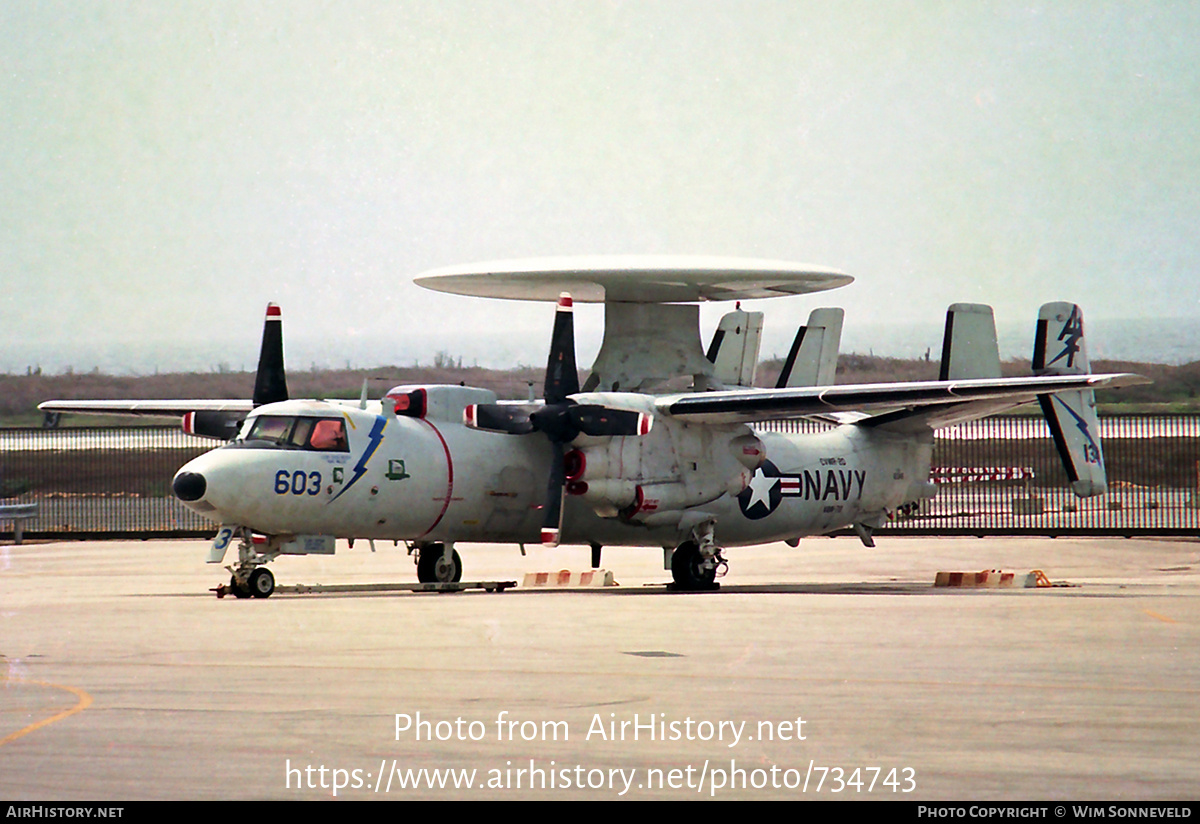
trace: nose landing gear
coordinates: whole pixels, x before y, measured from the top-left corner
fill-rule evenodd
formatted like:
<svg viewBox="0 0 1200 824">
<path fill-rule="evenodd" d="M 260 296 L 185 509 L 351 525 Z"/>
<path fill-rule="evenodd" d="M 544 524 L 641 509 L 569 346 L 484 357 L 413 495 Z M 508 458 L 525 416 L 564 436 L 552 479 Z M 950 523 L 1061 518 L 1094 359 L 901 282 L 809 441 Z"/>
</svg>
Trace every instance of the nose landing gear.
<svg viewBox="0 0 1200 824">
<path fill-rule="evenodd" d="M 239 581 L 239 573 L 235 571 L 231 577 L 228 589 L 236 598 L 246 598 L 250 597 L 267 598 L 275 591 L 275 578 L 269 569 L 261 566 L 250 570 L 243 581 Z"/>
<path fill-rule="evenodd" d="M 240 535 L 238 547 L 238 562 L 236 566 L 230 565 L 225 567 L 231 572 L 230 582 L 227 588 L 219 587 L 215 590 L 219 598 L 231 593 L 237 598 L 267 598 L 275 591 L 275 579 L 271 571 L 264 566 L 280 554 L 279 547 L 268 543 L 269 548 L 265 553 L 260 551 L 249 531 L 239 527 L 236 533 Z"/>
</svg>

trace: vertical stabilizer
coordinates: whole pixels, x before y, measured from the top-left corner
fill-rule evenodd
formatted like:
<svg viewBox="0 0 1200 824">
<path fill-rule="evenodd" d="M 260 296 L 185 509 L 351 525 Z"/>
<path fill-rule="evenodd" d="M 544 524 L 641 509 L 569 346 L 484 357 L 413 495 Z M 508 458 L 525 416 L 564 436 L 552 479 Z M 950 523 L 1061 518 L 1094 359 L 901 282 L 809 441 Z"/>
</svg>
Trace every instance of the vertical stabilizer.
<svg viewBox="0 0 1200 824">
<path fill-rule="evenodd" d="M 950 306 L 947 312 L 939 379 L 944 381 L 1001 377 L 1000 363 L 993 311 L 990 306 L 979 304 L 957 303 Z"/>
<path fill-rule="evenodd" d="M 1104 494 L 1107 490 L 1106 477 L 1095 405 L 1094 391 L 1089 389 L 1040 396 L 1039 401 L 1075 494 L 1081 498 Z M 1039 313 L 1032 364 L 1034 375 L 1087 374 L 1089 367 L 1081 309 L 1073 303 L 1057 302 L 1043 305 Z"/>
<path fill-rule="evenodd" d="M 757 366 L 763 321 L 763 312 L 744 312 L 740 308 L 721 317 L 707 354 L 707 359 L 714 364 L 714 378 L 726 386 L 753 386 Z"/>
<path fill-rule="evenodd" d="M 807 324 L 799 329 L 777 381 L 777 388 L 832 385 L 835 380 L 840 341 L 845 311 L 840 308 L 818 308 L 811 311 Z"/>
</svg>

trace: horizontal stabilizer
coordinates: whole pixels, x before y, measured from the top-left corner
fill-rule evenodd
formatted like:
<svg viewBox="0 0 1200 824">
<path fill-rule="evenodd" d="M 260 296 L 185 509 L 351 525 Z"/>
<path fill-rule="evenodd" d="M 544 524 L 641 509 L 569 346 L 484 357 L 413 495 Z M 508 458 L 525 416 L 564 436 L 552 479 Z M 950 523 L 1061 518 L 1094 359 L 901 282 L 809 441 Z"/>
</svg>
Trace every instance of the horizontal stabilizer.
<svg viewBox="0 0 1200 824">
<path fill-rule="evenodd" d="M 744 423 L 795 418 L 841 412 L 884 412 L 903 409 L 908 414 L 924 408 L 988 401 L 987 410 L 968 417 L 981 417 L 996 410 L 1034 401 L 1041 395 L 1073 390 L 1144 384 L 1147 379 L 1135 374 L 1113 374 L 1021 377 L 968 380 L 869 384 L 763 390 L 744 390 L 662 396 L 655 402 L 659 412 L 686 420 L 707 423 Z"/>
<path fill-rule="evenodd" d="M 844 318 L 844 310 L 840 308 L 818 308 L 811 311 L 807 324 L 799 329 L 777 381 L 777 388 L 832 385 L 835 380 L 840 341 Z"/>
</svg>

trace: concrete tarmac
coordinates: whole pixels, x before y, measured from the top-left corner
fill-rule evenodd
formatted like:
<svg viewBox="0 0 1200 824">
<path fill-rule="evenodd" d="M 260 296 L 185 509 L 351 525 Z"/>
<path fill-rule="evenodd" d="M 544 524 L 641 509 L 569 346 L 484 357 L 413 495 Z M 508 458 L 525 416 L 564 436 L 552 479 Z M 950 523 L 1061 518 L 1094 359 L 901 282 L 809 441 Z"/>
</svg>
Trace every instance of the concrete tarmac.
<svg viewBox="0 0 1200 824">
<path fill-rule="evenodd" d="M 0 546 L 0 797 L 6 800 L 271 799 L 608 799 L 1139 800 L 1196 799 L 1200 784 L 1200 542 L 1114 539 L 881 539 L 873 550 L 845 537 L 727 551 L 731 566 L 719 593 L 669 593 L 658 550 L 606 548 L 603 560 L 621 586 L 604 590 L 425 593 L 277 594 L 266 600 L 216 599 L 207 588 L 228 581 L 228 573 L 203 563 L 208 545 L 194 541 L 81 542 Z M 359 544 L 332 557 L 283 558 L 272 566 L 280 585 L 416 581 L 404 548 Z M 587 548 L 548 549 L 461 545 L 466 580 L 520 580 L 525 572 L 588 568 Z M 933 589 L 937 570 L 970 571 L 995 568 L 1022 573 L 1039 568 L 1063 587 L 1013 590 Z"/>
</svg>

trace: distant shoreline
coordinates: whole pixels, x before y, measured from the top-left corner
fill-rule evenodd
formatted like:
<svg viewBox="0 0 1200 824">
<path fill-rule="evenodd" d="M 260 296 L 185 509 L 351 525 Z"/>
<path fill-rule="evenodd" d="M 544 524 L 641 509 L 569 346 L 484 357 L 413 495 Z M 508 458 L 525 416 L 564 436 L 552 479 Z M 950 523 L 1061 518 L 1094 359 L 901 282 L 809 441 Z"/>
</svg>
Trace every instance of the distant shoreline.
<svg viewBox="0 0 1200 824">
<path fill-rule="evenodd" d="M 232 371 L 167 373 L 141 376 L 111 375 L 96 371 L 80 374 L 0 375 L 0 426 L 37 426 L 43 420 L 36 404 L 49 399 L 86 399 L 249 398 L 255 377 L 252 371 Z M 384 366 L 372 369 L 290 369 L 287 378 L 292 397 L 335 398 L 359 398 L 364 378 L 368 383 L 368 397 L 379 398 L 395 384 L 465 384 L 490 389 L 504 399 L 522 399 L 541 395 L 544 366 L 527 366 L 506 371 L 459 365 L 455 362 L 434 366 Z M 1200 360 L 1179 366 L 1121 361 L 1093 360 L 1094 372 L 1136 372 L 1152 379 L 1154 384 L 1097 393 L 1102 411 L 1182 413 L 1200 412 Z M 938 379 L 939 362 L 937 357 L 909 359 L 847 354 L 839 358 L 838 384 Z M 760 362 L 756 385 L 773 387 L 781 365 L 780 358 Z M 1028 374 L 1028 363 L 1013 359 L 1002 364 L 1006 375 Z M 68 416 L 73 425 L 98 425 L 101 420 L 92 416 Z"/>
</svg>

